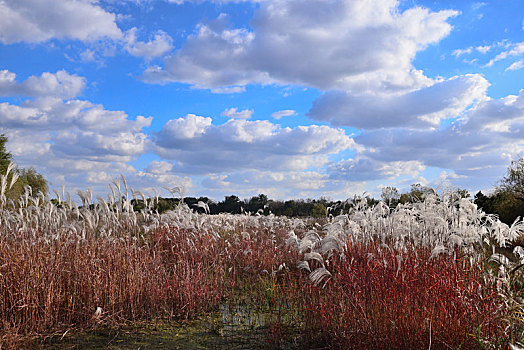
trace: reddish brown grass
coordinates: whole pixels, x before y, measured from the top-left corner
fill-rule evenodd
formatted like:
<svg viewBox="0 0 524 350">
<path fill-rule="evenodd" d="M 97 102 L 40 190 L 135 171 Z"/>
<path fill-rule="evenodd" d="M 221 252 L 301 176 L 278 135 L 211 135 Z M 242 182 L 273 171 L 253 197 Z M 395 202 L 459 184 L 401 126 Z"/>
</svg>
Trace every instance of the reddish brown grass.
<svg viewBox="0 0 524 350">
<path fill-rule="evenodd" d="M 0 343 L 14 348 L 20 338 L 62 333 L 71 328 L 87 328 L 102 324 L 159 318 L 172 319 L 188 319 L 216 309 L 221 301 L 239 291 L 254 303 L 268 305 L 273 308 L 273 323 L 268 336 L 269 345 L 278 346 L 288 337 L 290 329 L 300 333 L 304 347 L 363 349 L 409 349 L 428 348 L 431 339 L 432 349 L 451 348 L 471 349 L 481 347 L 484 340 L 502 347 L 506 346 L 509 335 L 505 334 L 499 311 L 501 302 L 493 286 L 485 282 L 480 267 L 469 265 L 469 260 L 445 256 L 430 260 L 428 250 L 412 249 L 404 252 L 359 244 L 349 245 L 344 259 L 336 255 L 328 260 L 332 277 L 323 288 L 313 286 L 304 272 L 295 269 L 299 254 L 284 245 L 285 232 L 251 231 L 244 239 L 239 233 L 222 233 L 222 237 L 209 233 L 167 228 L 156 230 L 144 240 L 96 238 L 85 240 L 73 237 L 52 242 L 24 237 L 0 243 Z"/>
<path fill-rule="evenodd" d="M 484 282 L 481 268 L 469 265 L 469 260 L 447 256 L 430 260 L 428 250 L 416 249 L 401 253 L 396 250 L 379 250 L 374 244 L 366 245 L 350 245 L 345 260 L 338 258 L 330 259 L 332 277 L 324 287 L 315 287 L 305 279 L 302 284 L 291 282 L 294 287 L 283 290 L 285 302 L 295 308 L 300 308 L 304 311 L 302 328 L 306 346 L 326 348 L 365 349 L 428 349 L 431 341 L 431 349 L 475 349 L 487 347 L 488 342 L 498 348 L 507 347 L 509 335 L 505 334 L 499 309 L 501 301 L 493 286 Z"/>
</svg>

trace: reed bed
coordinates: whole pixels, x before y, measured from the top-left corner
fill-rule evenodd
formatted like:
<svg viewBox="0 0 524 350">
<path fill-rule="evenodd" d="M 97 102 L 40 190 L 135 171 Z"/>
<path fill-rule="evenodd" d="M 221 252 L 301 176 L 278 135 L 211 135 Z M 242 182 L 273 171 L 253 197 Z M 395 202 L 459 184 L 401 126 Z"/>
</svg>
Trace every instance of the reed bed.
<svg viewBox="0 0 524 350">
<path fill-rule="evenodd" d="M 90 191 L 78 192 L 83 205 L 78 205 L 62 190 L 53 204 L 42 195 L 32 196 L 29 188 L 16 204 L 0 195 L 0 347 L 16 347 L 28 339 L 42 339 L 53 334 L 63 334 L 72 329 L 88 329 L 102 325 L 157 319 L 180 320 L 191 319 L 217 309 L 225 302 L 235 299 L 266 307 L 269 345 L 275 348 L 285 343 L 291 333 L 298 336 L 300 346 L 355 349 L 404 348 L 502 348 L 522 342 L 522 269 L 524 249 L 514 243 L 522 237 L 523 225 L 520 220 L 509 226 L 478 210 L 470 201 L 458 198 L 451 193 L 427 196 L 423 202 L 389 208 L 383 202 L 371 208 L 362 201 L 353 202 L 349 213 L 318 221 L 261 215 L 199 214 L 183 204 L 162 215 L 152 210 L 155 199 L 131 190 L 123 177 L 121 182 L 114 182 L 107 200 L 99 197 L 95 201 Z M 141 200 L 146 207 L 137 213 L 131 203 L 132 198 Z"/>
<path fill-rule="evenodd" d="M 296 284 L 293 288 L 282 288 L 285 302 L 302 311 L 303 321 L 301 325 L 304 336 L 304 347 L 316 348 L 320 347 L 354 349 L 453 349 L 508 348 L 509 338 L 501 307 L 501 299 L 496 290 L 496 286 L 485 283 L 482 270 L 477 266 L 471 266 L 469 260 L 463 257 L 443 256 L 430 260 L 430 251 L 426 249 L 415 249 L 402 252 L 395 249 L 386 249 L 376 244 L 363 245 L 359 243 L 348 246 L 345 259 L 336 257 L 329 259 L 331 278 L 323 285 L 316 286 L 311 283 Z"/>
</svg>

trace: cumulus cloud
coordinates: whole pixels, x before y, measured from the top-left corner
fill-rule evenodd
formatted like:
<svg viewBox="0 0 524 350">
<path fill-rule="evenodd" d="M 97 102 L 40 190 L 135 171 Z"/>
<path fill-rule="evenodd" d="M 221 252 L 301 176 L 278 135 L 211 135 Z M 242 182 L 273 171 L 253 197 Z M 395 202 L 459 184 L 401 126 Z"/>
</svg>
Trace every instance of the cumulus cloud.
<svg viewBox="0 0 524 350">
<path fill-rule="evenodd" d="M 137 40 L 137 28 L 136 27 L 127 31 L 123 39 L 125 44 L 124 45 L 125 50 L 130 54 L 134 56 L 141 57 L 149 59 L 165 55 L 167 53 L 173 49 L 173 40 L 168 34 L 160 30 L 156 32 L 151 40 L 146 42 Z"/>
<path fill-rule="evenodd" d="M 85 41 L 91 41 L 106 38 L 116 39 L 121 37 L 122 33 L 115 22 L 116 16 L 100 7 L 95 1 L 85 0 L 64 0 L 60 1 L 50 0 L 6 0 L 0 2 L 0 42 L 7 44 L 19 42 L 39 43 L 52 39 L 73 39 Z"/>
<path fill-rule="evenodd" d="M 156 82 L 176 81 L 189 84 L 197 88 L 218 88 L 247 85 L 253 83 L 267 84 L 271 83 L 304 85 L 325 89 L 342 88 L 346 90 L 353 88 L 358 89 L 367 84 L 369 89 L 388 91 L 424 86 L 429 81 L 421 72 L 414 69 L 411 63 L 417 52 L 445 37 L 452 30 L 446 19 L 456 15 L 455 11 L 434 12 L 417 7 L 400 12 L 398 2 L 393 0 L 367 1 L 334 0 L 326 1 L 310 1 L 280 0 L 261 3 L 251 23 L 252 31 L 244 28 L 229 28 L 227 16 L 222 15 L 214 21 L 199 24 L 196 33 L 188 37 L 184 45 L 165 60 L 165 69 L 146 70 L 143 77 L 145 81 Z"/>
<path fill-rule="evenodd" d="M 223 116 L 234 119 L 250 119 L 254 111 L 249 109 L 245 109 L 240 111 L 239 112 L 237 108 L 228 108 L 221 113 L 221 116 Z"/>
<path fill-rule="evenodd" d="M 444 128 L 436 129 L 412 130 L 401 128 L 366 130 L 354 138 L 356 143 L 362 147 L 357 160 L 332 166 L 331 171 L 335 177 L 339 174 L 351 174 L 358 177 L 362 173 L 372 176 L 386 164 L 396 164 L 393 162 L 417 162 L 424 166 L 451 170 L 463 180 L 465 175 L 472 186 L 477 178 L 482 179 L 485 185 L 486 180 L 494 183 L 503 175 L 510 160 L 518 158 L 524 154 L 524 147 L 520 143 L 524 135 L 524 89 L 519 95 L 482 101 L 454 123 Z"/>
<path fill-rule="evenodd" d="M 154 171 L 158 166 L 156 161 L 151 162 L 145 169 L 139 170 L 125 163 L 111 163 L 109 167 L 107 163 L 101 162 L 95 162 L 87 160 L 68 160 L 66 163 L 59 159 L 52 159 L 45 170 L 48 177 L 53 179 L 52 184 L 52 188 L 59 189 L 61 185 L 66 185 L 66 191 L 73 194 L 78 190 L 85 190 L 88 188 L 103 196 L 109 193 L 108 185 L 116 181 L 121 182 L 120 174 L 125 174 L 126 181 L 130 187 L 134 192 L 140 191 L 147 196 L 154 197 L 157 193 L 164 196 L 170 196 L 169 192 L 163 189 L 164 187 L 171 188 L 177 186 L 185 189 L 186 193 L 190 193 L 194 186 L 192 179 L 190 177 L 177 175 L 165 167 L 163 172 Z M 69 167 L 71 170 L 65 173 L 59 171 L 65 167 Z"/>
<path fill-rule="evenodd" d="M 6 102 L 0 103 L 0 128 L 9 138 L 8 147 L 21 166 L 34 166 L 55 184 L 68 183 L 76 183 L 79 187 L 99 183 L 112 174 L 137 172 L 128 163 L 149 150 L 150 140 L 142 130 L 150 125 L 152 118 L 138 116 L 131 120 L 123 111 L 108 111 L 101 105 L 77 99 L 69 99 L 79 94 L 85 85 L 84 78 L 61 71 L 54 73 L 45 72 L 40 76 L 32 76 L 19 83 L 14 74 L 4 70 L 0 72 L 0 95 L 31 97 L 16 104 Z"/>
<path fill-rule="evenodd" d="M 139 115 L 135 120 L 129 120 L 127 115 L 123 112 L 119 111 L 109 111 L 104 109 L 102 105 L 94 104 L 88 101 L 75 100 L 63 101 L 59 99 L 50 97 L 52 98 L 41 98 L 34 101 L 25 101 L 23 106 L 14 105 L 7 103 L 0 103 L 0 126 L 7 128 L 21 128 L 28 129 L 32 128 L 40 130 L 53 131 L 73 127 L 84 132 L 99 131 L 109 134 L 128 131 L 133 132 L 138 132 L 143 128 L 149 126 L 152 120 L 152 117 L 147 118 Z"/>
<path fill-rule="evenodd" d="M 138 117 L 130 121 L 124 113 L 104 110 L 102 106 L 83 101 L 73 101 L 63 102 L 56 100 L 51 103 L 47 102 L 29 103 L 25 106 L 18 106 L 5 103 L 0 104 L 0 126 L 10 138 L 9 144 L 16 159 L 24 164 L 29 164 L 47 167 L 53 162 L 64 167 L 60 170 L 66 173 L 74 170 L 67 165 L 67 160 L 78 161 L 88 161 L 84 165 L 97 165 L 103 168 L 111 167 L 112 163 L 125 163 L 137 158 L 141 154 L 145 153 L 148 147 L 148 140 L 142 129 L 150 124 L 151 118 Z"/>
<path fill-rule="evenodd" d="M 155 152 L 163 158 L 175 161 L 175 168 L 183 173 L 202 174 L 218 173 L 234 169 L 283 170 L 303 170 L 312 167 L 320 167 L 327 163 L 327 155 L 336 154 L 343 150 L 353 147 L 354 143 L 342 130 L 324 126 L 301 126 L 294 128 L 283 128 L 268 121 L 250 121 L 242 119 L 230 119 L 226 123 L 218 125 L 212 125 L 212 119 L 194 115 L 188 115 L 184 117 L 168 121 L 159 132 L 154 135 L 154 141 L 156 145 Z"/>
<path fill-rule="evenodd" d="M 398 96 L 379 96 L 370 94 L 356 95 L 341 91 L 329 91 L 316 100 L 307 115 L 316 120 L 327 121 L 334 125 L 369 129 L 389 127 L 428 128 L 435 128 L 440 126 L 440 120 L 457 116 L 469 106 L 475 102 L 484 99 L 489 82 L 479 74 L 472 74 L 452 78 L 438 82 L 431 86 L 423 88 Z"/>
<path fill-rule="evenodd" d="M 274 171 L 246 170 L 242 170 L 227 174 L 213 175 L 207 177 L 202 181 L 202 185 L 210 195 L 217 198 L 234 193 L 241 197 L 247 197 L 263 193 L 274 199 L 287 199 L 299 197 L 306 198 L 317 198 L 321 196 L 328 196 L 335 199 L 345 199 L 355 194 L 364 192 L 365 183 L 361 182 L 356 182 L 344 180 L 340 181 L 332 179 L 325 173 L 317 171 L 288 171 L 284 172 Z"/>
<path fill-rule="evenodd" d="M 394 179 L 399 176 L 407 175 L 414 178 L 421 172 L 425 170 L 425 166 L 419 161 L 382 161 L 365 157 L 361 158 L 358 157 L 354 159 L 344 160 L 329 165 L 328 170 L 331 179 L 337 180 L 354 181 L 371 181 L 381 179 Z"/>
<path fill-rule="evenodd" d="M 86 83 L 84 78 L 76 75 L 72 75 L 63 70 L 54 73 L 44 72 L 39 77 L 35 76 L 31 76 L 21 83 L 16 80 L 16 74 L 7 70 L 0 70 L 0 96 L 19 96 L 32 97 L 51 96 L 63 98 L 72 98 L 80 94 L 85 87 Z"/>
</svg>

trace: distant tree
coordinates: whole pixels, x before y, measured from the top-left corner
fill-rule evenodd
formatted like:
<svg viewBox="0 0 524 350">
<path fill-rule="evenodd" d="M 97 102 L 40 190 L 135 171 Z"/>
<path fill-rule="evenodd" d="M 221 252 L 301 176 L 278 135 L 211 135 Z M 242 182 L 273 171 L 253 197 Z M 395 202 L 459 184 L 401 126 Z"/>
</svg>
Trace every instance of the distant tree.
<svg viewBox="0 0 524 350">
<path fill-rule="evenodd" d="M 251 197 L 249 201 L 247 203 L 247 211 L 254 213 L 258 212 L 260 209 L 264 210 L 264 207 L 267 205 L 268 201 L 268 197 L 264 194 L 260 194 L 257 196 Z"/>
<path fill-rule="evenodd" d="M 279 215 L 283 215 L 284 208 L 284 203 L 283 201 L 270 199 L 267 204 L 268 208 L 268 212 L 271 212 L 272 214 Z"/>
<path fill-rule="evenodd" d="M 174 209 L 176 205 L 172 198 L 159 198 L 159 199 L 154 208 L 155 209 L 160 213 L 162 213 Z"/>
<path fill-rule="evenodd" d="M 493 205 L 493 199 L 491 196 L 487 196 L 480 191 L 479 191 L 475 194 L 474 198 L 474 202 L 477 206 L 478 208 L 483 210 L 486 213 L 490 214 L 494 212 Z"/>
<path fill-rule="evenodd" d="M 509 225 L 513 223 L 520 215 L 521 218 L 524 214 L 524 203 L 523 199 L 519 194 L 515 192 L 508 192 L 498 192 L 494 194 L 492 204 L 494 213 L 498 214 L 500 220 Z"/>
<path fill-rule="evenodd" d="M 0 134 L 0 174 L 5 174 L 8 166 L 9 164 L 12 160 L 12 155 L 11 153 L 7 151 L 6 146 L 8 139 L 4 134 Z"/>
<path fill-rule="evenodd" d="M 240 214 L 241 210 L 241 202 L 238 196 L 234 195 L 230 195 L 232 196 L 226 196 L 224 202 L 220 203 L 222 207 L 221 210 L 222 212 L 226 212 L 234 214 Z"/>
<path fill-rule="evenodd" d="M 514 194 L 518 198 L 524 199 L 524 159 L 520 157 L 520 159 L 516 161 L 512 161 L 510 165 L 507 170 L 506 176 L 499 181 L 499 185 L 497 187 L 496 192 L 510 192 Z"/>
<path fill-rule="evenodd" d="M 470 194 L 468 190 L 464 189 L 457 189 L 452 192 L 459 198 L 470 198 L 471 195 Z"/>
<path fill-rule="evenodd" d="M 395 207 L 398 203 L 400 199 L 400 195 L 397 188 L 387 186 L 389 187 L 386 187 L 382 188 L 382 192 L 381 197 L 382 201 L 391 207 Z"/>
<path fill-rule="evenodd" d="M 325 217 L 327 216 L 327 210 L 325 206 L 321 203 L 315 203 L 312 209 L 312 216 L 316 218 Z"/>
<path fill-rule="evenodd" d="M 32 190 L 32 195 L 35 196 L 40 192 L 47 196 L 48 190 L 48 183 L 46 179 L 33 168 L 26 169 L 22 168 L 15 168 L 12 172 L 18 174 L 18 179 L 10 190 L 6 194 L 8 198 L 15 200 L 22 194 L 25 192 L 25 186 L 30 186 Z M 8 139 L 4 134 L 0 134 L 0 174 L 3 175 L 5 174 L 9 165 L 13 160 L 12 154 L 8 152 L 6 146 Z M 7 179 L 12 179 L 10 175 Z"/>
<path fill-rule="evenodd" d="M 405 203 L 412 202 L 410 203 L 423 201 L 426 196 L 431 193 L 434 193 L 434 191 L 431 187 L 424 186 L 419 183 L 415 184 L 412 184 L 408 193 L 403 193 L 400 197 L 399 201 L 404 204 Z"/>
<path fill-rule="evenodd" d="M 25 186 L 31 186 L 32 195 L 35 196 L 40 192 L 47 196 L 48 192 L 48 183 L 46 179 L 33 168 L 32 167 L 28 169 L 23 168 L 18 170 L 19 174 L 19 178 L 9 195 L 13 198 L 17 198 L 25 192 Z"/>
</svg>

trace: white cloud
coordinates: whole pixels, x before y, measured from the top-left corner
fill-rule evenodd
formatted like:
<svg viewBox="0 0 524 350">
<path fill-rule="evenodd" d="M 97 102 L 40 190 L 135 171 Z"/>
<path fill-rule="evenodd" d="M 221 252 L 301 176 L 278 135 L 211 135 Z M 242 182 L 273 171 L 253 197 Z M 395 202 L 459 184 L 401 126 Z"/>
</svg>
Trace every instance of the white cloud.
<svg viewBox="0 0 524 350">
<path fill-rule="evenodd" d="M 86 49 L 80 53 L 80 57 L 82 62 L 96 62 L 97 60 L 95 51 L 90 49 Z"/>
<path fill-rule="evenodd" d="M 328 171 L 331 179 L 336 180 L 357 181 L 370 181 L 382 179 L 394 179 L 400 176 L 408 175 L 414 178 L 418 176 L 420 172 L 425 171 L 425 166 L 419 160 L 387 161 L 383 161 L 370 158 L 357 156 L 355 159 L 344 160 L 328 165 Z"/>
<path fill-rule="evenodd" d="M 284 117 L 292 116 L 296 116 L 297 114 L 298 113 L 294 110 L 290 110 L 289 109 L 285 110 L 282 110 L 272 113 L 272 115 L 271 115 L 273 118 L 278 120 Z"/>
<path fill-rule="evenodd" d="M 410 130 L 402 128 L 367 130 L 354 138 L 355 142 L 362 147 L 355 160 L 332 165 L 330 170 L 335 178 L 349 174 L 358 179 L 367 176 L 371 178 L 385 175 L 384 164 L 394 165 L 398 162 L 416 162 L 426 167 L 448 169 L 457 175 L 457 182 L 469 186 L 486 186 L 486 180 L 494 184 L 503 175 L 510 159 L 517 159 L 524 154 L 524 146 L 520 143 L 524 136 L 524 90 L 517 96 L 508 96 L 504 98 L 483 101 L 467 112 L 456 122 L 444 128 L 431 130 Z"/>
<path fill-rule="evenodd" d="M 53 131 L 73 127 L 84 132 L 102 131 L 108 134 L 114 134 L 120 132 L 137 132 L 150 125 L 152 118 L 147 118 L 139 116 L 134 120 L 129 120 L 124 112 L 118 111 L 109 111 L 104 109 L 102 105 L 94 104 L 88 101 L 74 100 L 64 101 L 54 98 L 40 98 L 33 101 L 25 101 L 22 106 L 14 105 L 7 103 L 0 103 L 0 126 L 7 128 L 24 128 L 28 129 L 33 128 L 40 130 Z"/>
<path fill-rule="evenodd" d="M 221 116 L 223 116 L 234 119 L 250 119 L 254 111 L 255 110 L 246 109 L 239 111 L 235 108 L 228 108 L 221 113 Z"/>
<path fill-rule="evenodd" d="M 290 171 L 282 172 L 274 171 L 243 170 L 225 174 L 208 176 L 203 180 L 202 185 L 211 196 L 217 198 L 234 193 L 242 198 L 247 198 L 251 196 L 263 193 L 274 199 L 287 199 L 299 197 L 306 198 L 318 198 L 321 196 L 327 196 L 336 199 L 345 199 L 349 197 L 353 194 L 361 194 L 364 190 L 365 183 L 348 181 L 347 179 L 340 181 L 330 178 L 326 173 L 315 171 Z"/>
<path fill-rule="evenodd" d="M 465 54 L 469 54 L 473 51 L 473 47 L 469 47 L 465 49 L 457 49 L 452 52 L 452 56 L 453 55 L 458 58 L 459 57 Z"/>
<path fill-rule="evenodd" d="M 115 22 L 116 18 L 114 14 L 107 12 L 98 5 L 96 1 L 86 0 L 5 0 L 0 2 L 0 42 L 7 44 L 18 42 L 38 43 L 53 39 L 75 39 L 85 41 L 92 41 L 104 38 L 116 39 L 121 37 L 122 33 Z"/>
<path fill-rule="evenodd" d="M 188 115 L 181 118 L 171 120 L 165 124 L 161 131 L 155 135 L 156 153 L 165 159 L 172 159 L 175 163 L 175 169 L 184 173 L 199 174 L 207 174 L 218 173 L 234 169 L 281 170 L 291 170 L 298 171 L 314 167 L 319 168 L 328 162 L 327 156 L 353 147 L 354 143 L 342 130 L 331 128 L 327 126 L 301 126 L 294 128 L 283 128 L 268 121 L 250 121 L 242 119 L 230 119 L 226 123 L 218 125 L 212 125 L 212 119 L 193 115 Z"/>
<path fill-rule="evenodd" d="M 509 49 L 500 53 L 486 64 L 485 67 L 488 67 L 493 66 L 494 63 L 512 56 L 519 56 L 523 54 L 524 54 L 524 42 L 519 42 L 521 43 L 512 44 L 508 44 L 506 45 Z"/>
<path fill-rule="evenodd" d="M 137 40 L 137 27 L 127 30 L 123 38 L 125 51 L 134 56 L 148 58 L 148 59 L 165 55 L 167 53 L 173 49 L 173 40 L 168 34 L 160 30 L 156 32 L 151 40 L 147 42 Z"/>
<path fill-rule="evenodd" d="M 477 10 L 487 5 L 487 3 L 485 2 L 477 2 L 473 3 L 471 7 L 472 7 L 472 9 L 476 11 Z"/>
<path fill-rule="evenodd" d="M 520 60 L 515 62 L 514 62 L 509 66 L 504 70 L 506 71 L 519 70 L 523 68 L 524 66 L 524 60 Z"/>
<path fill-rule="evenodd" d="M 262 2 L 256 11 L 251 25 L 253 31 L 241 28 L 231 29 L 227 23 L 227 16 L 222 15 L 214 21 L 200 24 L 196 33 L 188 37 L 184 45 L 165 60 L 165 69 L 148 69 L 142 78 L 151 82 L 164 82 L 175 81 L 187 83 L 197 88 L 218 88 L 234 86 L 243 86 L 253 83 L 268 84 L 272 83 L 305 85 L 325 89 L 339 88 L 361 90 L 364 84 L 368 90 L 383 91 L 394 91 L 419 87 L 429 83 L 420 71 L 413 69 L 411 62 L 417 53 L 428 45 L 437 42 L 450 32 L 451 26 L 445 21 L 458 13 L 454 11 L 431 12 L 426 9 L 415 7 L 400 13 L 397 1 L 391 0 L 374 1 L 309 1 L 279 0 L 268 2 Z"/>
<path fill-rule="evenodd" d="M 110 174 L 128 173 L 137 172 L 128 163 L 148 151 L 151 142 L 142 130 L 150 125 L 152 119 L 139 116 L 132 120 L 122 111 L 107 111 L 103 106 L 76 99 L 66 99 L 76 96 L 83 88 L 85 84 L 84 78 L 61 71 L 54 74 L 45 72 L 40 76 L 32 76 L 22 82 L 17 82 L 14 74 L 4 70 L 0 72 L 0 94 L 4 96 L 26 96 L 31 98 L 22 100 L 18 105 L 6 102 L 0 103 L 0 128 L 9 138 L 8 147 L 21 167 L 34 166 L 55 185 L 65 183 L 81 188 L 93 184 L 98 184 Z"/>
<path fill-rule="evenodd" d="M 433 85 L 398 96 L 355 95 L 340 91 L 329 91 L 315 101 L 308 115 L 313 119 L 327 121 L 334 125 L 370 129 L 389 127 L 428 128 L 438 128 L 442 119 L 456 117 L 470 105 L 484 98 L 489 84 L 481 75 L 474 74 L 455 77 L 437 83 Z"/>
<path fill-rule="evenodd" d="M 475 49 L 479 52 L 483 54 L 485 54 L 491 50 L 491 46 L 487 45 L 485 46 L 477 46 Z"/>
<path fill-rule="evenodd" d="M 231 86 L 229 87 L 225 87 L 215 88 L 211 89 L 211 92 L 218 94 L 225 94 L 238 93 L 245 92 L 245 87 L 243 86 Z"/>
<path fill-rule="evenodd" d="M 487 45 L 483 46 L 477 46 L 475 47 L 471 46 L 465 49 L 457 49 L 452 52 L 452 55 L 456 57 L 457 58 L 463 55 L 467 54 L 471 54 L 474 50 L 480 53 L 485 54 L 491 50 L 493 46 Z"/>
<path fill-rule="evenodd" d="M 35 76 L 31 76 L 22 82 L 17 82 L 16 78 L 16 74 L 6 70 L 0 70 L 0 96 L 23 96 L 32 97 L 51 96 L 65 98 L 71 98 L 75 97 L 82 92 L 86 83 L 84 78 L 76 75 L 71 75 L 65 71 L 61 70 L 55 73 L 43 72 L 40 77 Z"/>
</svg>

